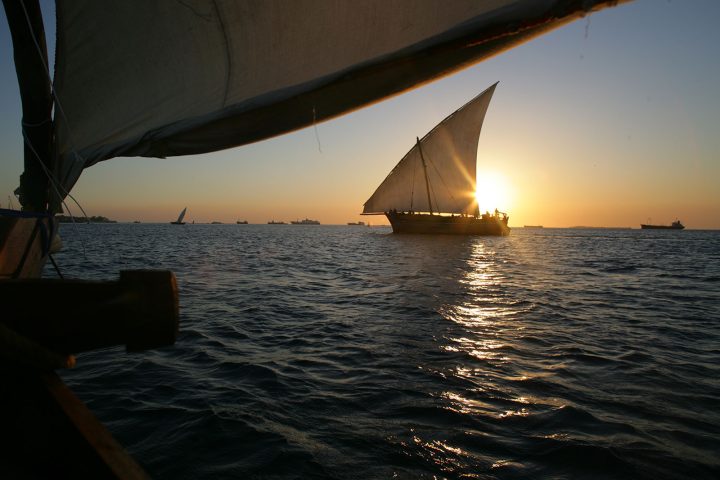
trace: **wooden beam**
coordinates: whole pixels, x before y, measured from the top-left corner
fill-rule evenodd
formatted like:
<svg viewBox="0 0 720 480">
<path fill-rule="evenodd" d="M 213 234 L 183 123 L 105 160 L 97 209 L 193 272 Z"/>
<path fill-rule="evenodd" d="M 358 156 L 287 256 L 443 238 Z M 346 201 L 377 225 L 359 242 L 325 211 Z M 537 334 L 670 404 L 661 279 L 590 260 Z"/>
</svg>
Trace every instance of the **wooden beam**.
<svg viewBox="0 0 720 480">
<path fill-rule="evenodd" d="M 105 347 L 124 345 L 128 351 L 138 351 L 174 344 L 178 333 L 179 321 L 178 293 L 175 277 L 171 271 L 138 270 L 121 272 L 119 281 L 96 281 L 49 279 L 0 280 L 0 300 L 4 313 L 0 321 L 12 330 L 54 352 L 62 354 L 73 354 Z"/>
</svg>

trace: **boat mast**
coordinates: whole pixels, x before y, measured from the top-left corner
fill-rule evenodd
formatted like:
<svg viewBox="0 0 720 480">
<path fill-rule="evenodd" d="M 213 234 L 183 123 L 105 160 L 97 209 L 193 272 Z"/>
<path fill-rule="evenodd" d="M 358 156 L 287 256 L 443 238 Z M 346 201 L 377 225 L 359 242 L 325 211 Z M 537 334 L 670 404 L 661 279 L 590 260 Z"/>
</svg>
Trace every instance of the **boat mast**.
<svg viewBox="0 0 720 480">
<path fill-rule="evenodd" d="M 416 137 L 417 141 L 417 144 L 422 162 L 423 166 L 424 173 L 426 186 L 427 196 L 428 203 L 430 214 L 433 214 L 430 192 L 429 181 L 427 173 L 427 168 L 426 164 L 422 150 L 420 141 L 418 137 Z"/>
<path fill-rule="evenodd" d="M 37 0 L 2 0 L 12 38 L 14 58 L 23 110 L 22 126 L 24 138 L 24 171 L 20 179 L 20 200 L 23 210 L 39 212 L 47 212 L 49 197 L 49 172 L 53 171 L 51 151 L 52 145 L 52 98 L 49 74 L 47 49 L 41 10 Z"/>
</svg>

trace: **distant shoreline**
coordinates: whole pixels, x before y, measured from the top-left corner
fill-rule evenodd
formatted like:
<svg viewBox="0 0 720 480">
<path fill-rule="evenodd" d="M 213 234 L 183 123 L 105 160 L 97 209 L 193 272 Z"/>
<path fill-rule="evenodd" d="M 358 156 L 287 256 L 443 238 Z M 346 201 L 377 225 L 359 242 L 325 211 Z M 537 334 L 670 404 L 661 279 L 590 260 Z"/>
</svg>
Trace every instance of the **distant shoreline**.
<svg viewBox="0 0 720 480">
<path fill-rule="evenodd" d="M 55 217 L 59 223 L 117 223 L 117 221 L 108 219 L 107 217 L 102 216 L 78 217 L 74 217 L 63 215 L 56 215 Z"/>
</svg>

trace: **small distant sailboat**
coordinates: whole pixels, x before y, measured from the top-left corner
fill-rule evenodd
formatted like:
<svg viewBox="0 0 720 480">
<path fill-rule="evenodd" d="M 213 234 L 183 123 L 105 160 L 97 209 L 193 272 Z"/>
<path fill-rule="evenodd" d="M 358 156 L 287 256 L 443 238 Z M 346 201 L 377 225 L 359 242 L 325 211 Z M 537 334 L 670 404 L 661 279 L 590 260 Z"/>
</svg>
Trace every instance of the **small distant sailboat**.
<svg viewBox="0 0 720 480">
<path fill-rule="evenodd" d="M 439 123 L 409 151 L 390 173 L 364 205 L 363 215 L 385 214 L 392 226 L 394 233 L 452 234 L 469 235 L 508 235 L 510 231 L 507 214 L 500 212 L 480 214 L 475 194 L 476 186 L 476 162 L 478 142 L 485 115 L 495 89 L 497 82 Z"/>
<path fill-rule="evenodd" d="M 187 209 L 187 207 L 185 207 L 180 213 L 176 221 L 169 222 L 172 224 L 177 225 L 184 225 L 185 223 L 183 220 L 185 216 Z"/>
</svg>

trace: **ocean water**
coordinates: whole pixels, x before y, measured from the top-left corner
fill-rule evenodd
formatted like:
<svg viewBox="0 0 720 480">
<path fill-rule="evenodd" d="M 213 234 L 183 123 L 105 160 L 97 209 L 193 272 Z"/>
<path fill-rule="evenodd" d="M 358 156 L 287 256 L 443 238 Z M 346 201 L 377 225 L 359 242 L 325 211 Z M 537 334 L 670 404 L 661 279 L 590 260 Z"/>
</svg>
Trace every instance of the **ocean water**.
<svg viewBox="0 0 720 480">
<path fill-rule="evenodd" d="M 65 250 L 55 256 L 65 276 L 113 280 L 122 269 L 168 269 L 176 272 L 181 296 L 181 334 L 175 347 L 128 355 L 120 347 L 78 355 L 78 367 L 61 375 L 152 477 L 168 479 L 231 478 L 294 479 L 438 478 L 487 479 L 720 479 L 720 232 L 615 230 L 515 229 L 508 238 L 392 235 L 389 228 L 328 226 L 96 224 L 62 226 Z"/>
</svg>

